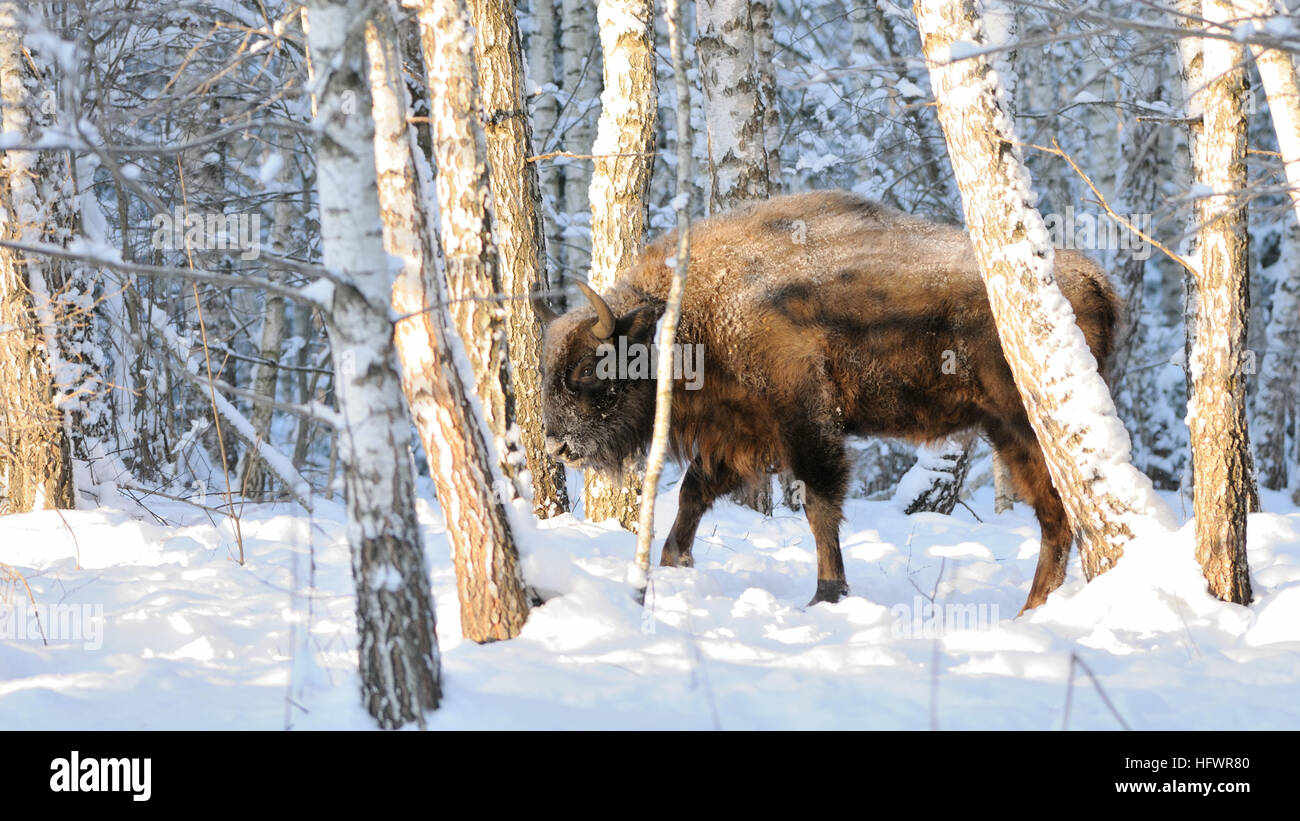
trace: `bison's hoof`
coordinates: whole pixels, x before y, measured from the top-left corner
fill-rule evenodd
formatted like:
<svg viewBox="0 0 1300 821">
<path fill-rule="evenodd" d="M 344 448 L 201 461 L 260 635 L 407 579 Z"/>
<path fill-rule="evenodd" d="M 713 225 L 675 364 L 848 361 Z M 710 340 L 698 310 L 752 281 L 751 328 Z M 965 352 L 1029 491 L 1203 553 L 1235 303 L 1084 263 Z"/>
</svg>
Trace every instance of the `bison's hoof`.
<svg viewBox="0 0 1300 821">
<path fill-rule="evenodd" d="M 809 602 L 808 607 L 824 602 L 835 603 L 850 592 L 847 582 L 836 580 L 824 580 L 818 579 L 816 593 Z"/>
<path fill-rule="evenodd" d="M 666 551 L 662 554 L 660 565 L 666 567 L 693 567 L 694 563 L 692 554 L 682 554 L 675 551 Z"/>
</svg>

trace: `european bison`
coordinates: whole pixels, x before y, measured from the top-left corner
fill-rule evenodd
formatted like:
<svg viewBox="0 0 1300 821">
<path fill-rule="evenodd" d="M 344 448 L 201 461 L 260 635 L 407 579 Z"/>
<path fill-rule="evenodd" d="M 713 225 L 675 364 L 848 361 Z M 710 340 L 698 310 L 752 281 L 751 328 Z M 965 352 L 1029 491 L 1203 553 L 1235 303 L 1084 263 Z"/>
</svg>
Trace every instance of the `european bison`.
<svg viewBox="0 0 1300 821">
<path fill-rule="evenodd" d="M 702 516 L 720 496 L 781 469 L 805 483 L 806 512 L 817 546 L 818 582 L 811 604 L 836 601 L 848 591 L 838 537 L 848 473 L 845 435 L 880 435 L 924 442 L 969 429 L 982 431 L 1007 463 L 1018 489 L 1034 506 L 1042 531 L 1039 562 L 1025 608 L 1037 607 L 1062 583 L 1072 539 L 1065 513 L 1006 363 L 967 233 L 959 227 L 929 222 L 846 192 L 826 191 L 778 197 L 698 222 L 692 228 L 691 258 L 677 342 L 703 346 L 703 380 L 697 391 L 675 381 L 670 438 L 673 457 L 690 464 L 680 488 L 679 512 L 662 551 L 662 565 L 691 566 L 693 539 Z M 557 317 L 539 298 L 534 305 L 546 326 L 543 354 L 543 414 L 548 452 L 571 466 L 617 472 L 624 458 L 645 451 L 652 435 L 654 372 L 612 375 L 599 365 L 625 336 L 625 346 L 650 345 L 668 290 L 677 238 L 671 234 L 651 243 L 603 296 L 582 285 L 588 303 Z M 1056 277 L 1098 362 L 1107 361 L 1119 303 L 1101 269 L 1078 252 L 1056 252 Z"/>
</svg>

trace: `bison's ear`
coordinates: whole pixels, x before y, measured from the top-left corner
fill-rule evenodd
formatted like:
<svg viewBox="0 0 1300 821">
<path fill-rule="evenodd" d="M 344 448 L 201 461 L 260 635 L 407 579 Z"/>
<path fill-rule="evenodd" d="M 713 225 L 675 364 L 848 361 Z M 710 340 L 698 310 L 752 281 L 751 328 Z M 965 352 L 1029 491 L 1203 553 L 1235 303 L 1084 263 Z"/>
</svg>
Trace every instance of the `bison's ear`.
<svg viewBox="0 0 1300 821">
<path fill-rule="evenodd" d="M 620 317 L 617 321 L 615 329 L 615 336 L 627 336 L 630 342 L 636 342 L 647 344 L 652 340 L 658 318 L 662 313 L 662 309 L 657 309 L 649 305 L 644 305 Z"/>
<path fill-rule="evenodd" d="M 534 311 L 539 320 L 544 327 L 558 317 L 558 315 L 545 300 L 541 287 L 537 284 L 533 284 L 530 289 L 530 300 Z"/>
</svg>

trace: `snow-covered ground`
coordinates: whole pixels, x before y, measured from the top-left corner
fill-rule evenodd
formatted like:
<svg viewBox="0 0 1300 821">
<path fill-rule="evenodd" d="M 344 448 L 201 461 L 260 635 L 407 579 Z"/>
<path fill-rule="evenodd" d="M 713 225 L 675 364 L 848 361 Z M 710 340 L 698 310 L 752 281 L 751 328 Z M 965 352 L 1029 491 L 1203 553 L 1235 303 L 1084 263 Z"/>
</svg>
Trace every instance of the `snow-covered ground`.
<svg viewBox="0 0 1300 821">
<path fill-rule="evenodd" d="M 420 504 L 436 601 L 446 697 L 430 728 L 1061 728 L 1202 728 L 1300 728 L 1300 515 L 1282 494 L 1264 493 L 1265 513 L 1250 518 L 1250 560 L 1257 601 L 1250 609 L 1221 603 L 1206 595 L 1192 556 L 1190 524 L 1166 543 L 1133 545 L 1116 569 L 1088 586 L 1074 558 L 1068 583 L 1042 609 L 1017 620 L 1033 572 L 1040 531 L 1027 506 L 997 517 L 986 487 L 973 496 L 955 515 L 902 515 L 891 502 L 849 501 L 842 536 L 852 596 L 838 604 L 804 608 L 815 587 L 815 549 L 803 515 L 783 511 L 770 520 L 730 504 L 719 505 L 701 525 L 694 569 L 655 569 L 646 609 L 635 604 L 625 580 L 635 545 L 632 534 L 563 517 L 523 534 L 526 578 L 547 596 L 517 640 L 482 646 L 461 639 L 455 587 L 441 515 L 435 505 Z M 147 512 L 124 499 L 121 508 L 0 517 L 0 561 L 24 575 L 54 639 L 20 638 L 31 610 L 23 584 L 3 580 L 0 641 L 0 728 L 371 728 L 359 704 L 351 575 L 339 503 L 320 500 L 314 517 L 287 506 L 247 505 L 241 521 L 246 564 L 240 567 L 231 523 L 184 504 L 149 501 Z M 658 533 L 664 535 L 676 508 L 674 486 L 659 499 Z M 958 624 L 936 630 L 930 598 Z M 78 640 L 70 630 L 81 612 L 92 621 Z"/>
</svg>

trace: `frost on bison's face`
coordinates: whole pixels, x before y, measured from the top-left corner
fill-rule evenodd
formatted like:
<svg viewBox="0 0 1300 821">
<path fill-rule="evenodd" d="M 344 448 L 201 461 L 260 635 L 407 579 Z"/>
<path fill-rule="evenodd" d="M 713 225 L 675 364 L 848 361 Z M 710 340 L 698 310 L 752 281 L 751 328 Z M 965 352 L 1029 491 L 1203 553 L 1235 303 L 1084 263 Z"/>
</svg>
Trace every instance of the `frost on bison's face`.
<svg viewBox="0 0 1300 821">
<path fill-rule="evenodd" d="M 534 299 L 535 308 L 547 324 L 543 350 L 542 406 L 546 452 L 570 467 L 595 469 L 610 475 L 618 474 L 625 458 L 644 452 L 652 433 L 655 395 L 655 379 L 639 377 L 621 378 L 613 358 L 624 336 L 623 350 L 652 345 L 655 326 L 663 308 L 656 300 L 649 300 L 618 317 L 603 299 L 583 283 L 578 284 L 591 306 L 556 317 L 538 297 Z"/>
</svg>

